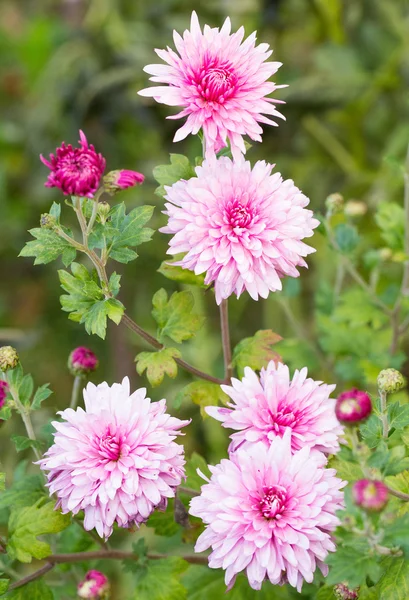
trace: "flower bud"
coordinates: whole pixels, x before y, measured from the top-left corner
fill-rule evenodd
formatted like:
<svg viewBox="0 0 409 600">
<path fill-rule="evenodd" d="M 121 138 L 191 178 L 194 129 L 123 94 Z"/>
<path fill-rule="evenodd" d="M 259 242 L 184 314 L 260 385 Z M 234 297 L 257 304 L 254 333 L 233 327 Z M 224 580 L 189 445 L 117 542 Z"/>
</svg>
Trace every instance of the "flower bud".
<svg viewBox="0 0 409 600">
<path fill-rule="evenodd" d="M 342 212 L 344 205 L 344 200 L 343 196 L 339 193 L 333 193 L 328 196 L 325 201 L 325 205 L 329 213 L 336 214 Z"/>
<path fill-rule="evenodd" d="M 112 195 L 120 191 L 137 185 L 143 183 L 144 179 L 144 175 L 138 172 L 129 170 L 116 170 L 110 172 L 103 177 L 103 185 L 106 192 Z"/>
<path fill-rule="evenodd" d="M 14 347 L 8 346 L 4 346 L 0 348 L 0 370 L 4 372 L 9 371 L 7 370 L 14 369 L 18 365 L 19 361 L 19 357 L 17 352 Z"/>
<path fill-rule="evenodd" d="M 110 593 L 110 585 L 106 576 L 102 573 L 95 570 L 91 570 L 86 574 L 84 579 L 78 586 L 77 591 L 79 598 L 91 600 L 108 600 Z"/>
<path fill-rule="evenodd" d="M 55 217 L 48 213 L 46 213 L 41 215 L 40 224 L 41 228 L 45 229 L 49 229 L 51 230 L 55 228 L 57 224 Z"/>
<path fill-rule="evenodd" d="M 99 363 L 98 359 L 94 353 L 89 349 L 85 347 L 78 347 L 72 351 L 69 357 L 68 362 L 68 367 L 71 373 L 75 376 L 85 376 L 97 369 Z"/>
<path fill-rule="evenodd" d="M 345 210 L 345 214 L 350 217 L 361 216 L 365 215 L 368 209 L 368 208 L 367 204 L 361 201 L 354 200 L 350 200 L 346 203 Z"/>
<path fill-rule="evenodd" d="M 386 505 L 388 501 L 388 489 L 384 483 L 380 481 L 363 479 L 354 483 L 352 490 L 353 499 L 356 505 L 368 511 L 377 512 L 381 511 Z"/>
<path fill-rule="evenodd" d="M 111 207 L 108 202 L 100 202 L 98 205 L 98 214 L 100 218 L 102 224 L 105 224 L 108 216 L 111 209 Z"/>
<path fill-rule="evenodd" d="M 393 252 L 390 248 L 386 247 L 379 249 L 379 257 L 384 261 L 391 260 L 393 256 Z"/>
<path fill-rule="evenodd" d="M 359 588 L 351 589 L 344 583 L 336 584 L 333 590 L 334 595 L 337 600 L 357 600 L 359 597 Z"/>
<path fill-rule="evenodd" d="M 372 409 L 372 405 L 370 397 L 366 392 L 354 388 L 339 395 L 336 402 L 335 411 L 337 419 L 342 423 L 347 424 L 352 424 L 361 422 L 368 418 Z"/>
<path fill-rule="evenodd" d="M 0 409 L 3 408 L 9 389 L 9 386 L 7 382 L 3 380 L 0 380 Z"/>
<path fill-rule="evenodd" d="M 381 371 L 378 376 L 377 381 L 379 391 L 389 394 L 396 392 L 403 388 L 405 384 L 405 380 L 403 376 L 400 372 L 393 368 L 389 368 Z"/>
</svg>

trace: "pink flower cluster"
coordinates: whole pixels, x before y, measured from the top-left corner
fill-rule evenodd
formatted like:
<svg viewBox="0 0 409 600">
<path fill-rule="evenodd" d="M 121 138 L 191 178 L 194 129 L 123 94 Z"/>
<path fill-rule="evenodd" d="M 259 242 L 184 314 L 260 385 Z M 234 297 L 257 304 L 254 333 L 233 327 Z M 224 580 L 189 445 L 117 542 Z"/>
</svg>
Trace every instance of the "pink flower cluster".
<svg viewBox="0 0 409 600">
<path fill-rule="evenodd" d="M 84 529 L 89 530 L 95 528 L 101 537 L 107 538 L 112 534 L 114 522 L 125 528 L 145 522 L 155 508 L 165 509 L 169 498 L 173 497 L 184 476 L 184 466 L 183 447 L 174 441 L 181 428 L 189 423 L 166 414 L 166 400 L 152 403 L 146 396 L 146 389 L 142 388 L 131 394 L 129 381 L 126 377 L 121 384 L 114 384 L 111 388 L 105 382 L 97 387 L 90 382 L 84 391 L 85 408 L 67 409 L 61 412 L 62 422 L 54 422 L 54 443 L 39 463 L 42 469 L 48 472 L 48 485 L 50 494 L 56 494 L 58 500 L 57 505 L 63 513 L 84 511 Z"/>
</svg>

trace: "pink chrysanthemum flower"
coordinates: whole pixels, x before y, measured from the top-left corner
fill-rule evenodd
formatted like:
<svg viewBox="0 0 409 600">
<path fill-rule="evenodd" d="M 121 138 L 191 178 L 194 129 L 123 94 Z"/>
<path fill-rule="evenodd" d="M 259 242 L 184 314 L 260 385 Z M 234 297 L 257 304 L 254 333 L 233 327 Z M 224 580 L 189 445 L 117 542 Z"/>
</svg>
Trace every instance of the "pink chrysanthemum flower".
<svg viewBox="0 0 409 600">
<path fill-rule="evenodd" d="M 257 442 L 264 442 L 268 448 L 276 437 L 282 437 L 289 428 L 292 434 L 291 440 L 293 452 L 299 450 L 306 446 L 330 454 L 336 453 L 339 449 L 338 437 L 344 432 L 335 415 L 335 400 L 330 398 L 331 392 L 335 389 L 335 385 L 327 385 L 307 377 L 307 367 L 295 372 L 291 381 L 289 368 L 285 365 L 271 361 L 266 368 L 261 370 L 260 377 L 249 367 L 245 367 L 243 380 L 232 378 L 232 386 L 221 385 L 222 389 L 231 399 L 230 408 L 207 407 L 205 412 L 222 422 L 224 427 L 238 431 L 231 435 L 232 442 L 228 451 L 233 452 L 242 446 L 247 447 Z"/>
<path fill-rule="evenodd" d="M 313 235 L 313 230 L 320 222 L 313 217 L 312 211 L 305 209 L 310 200 L 289 180 L 284 181 L 279 173 L 271 174 L 273 166 L 263 161 L 258 161 L 253 168 L 244 158 L 234 162 L 225 156 L 216 161 L 205 161 L 202 166 L 196 168 L 197 177 L 179 181 L 166 189 L 168 224 L 160 231 L 174 235 L 170 241 L 168 254 L 187 253 L 177 264 L 198 274 L 206 272 L 205 284 L 214 282 L 217 304 L 234 292 L 239 296 L 245 288 L 253 299 L 266 298 L 270 291 L 282 290 L 281 278 L 286 275 L 299 277 L 297 266 L 307 266 L 303 258 L 315 250 L 300 240 Z"/>
<path fill-rule="evenodd" d="M 6 397 L 7 397 L 9 390 L 9 384 L 5 381 L 0 379 L 0 409 L 4 407 Z"/>
<path fill-rule="evenodd" d="M 93 372 L 98 368 L 99 362 L 98 358 L 93 351 L 88 348 L 84 347 L 77 347 L 70 353 L 68 361 L 68 367 L 71 373 L 76 376 L 82 376 L 87 375 Z"/>
<path fill-rule="evenodd" d="M 84 391 L 85 409 L 67 409 L 59 413 L 65 421 L 52 423 L 55 428 L 54 443 L 39 463 L 42 469 L 48 471 L 48 485 L 50 493 L 58 496 L 57 507 L 61 508 L 63 513 L 84 511 L 84 529 L 89 530 L 95 528 L 100 536 L 107 538 L 111 535 L 114 522 L 125 528 L 143 523 L 155 508 L 164 509 L 168 498 L 173 497 L 184 476 L 183 446 L 174 442 L 180 428 L 189 423 L 166 414 L 166 401 L 153 402 L 146 396 L 146 389 L 142 388 L 130 395 L 129 379 L 125 378 L 121 384 L 114 384 L 111 388 L 105 382 L 96 387 L 90 382 Z"/>
<path fill-rule="evenodd" d="M 103 181 L 105 191 L 112 195 L 118 192 L 143 183 L 144 179 L 144 175 L 138 172 L 130 170 L 114 170 L 116 171 L 111 171 L 104 176 Z"/>
<path fill-rule="evenodd" d="M 166 64 L 154 64 L 146 66 L 144 70 L 151 75 L 151 81 L 162 84 L 138 92 L 143 96 L 153 97 L 157 102 L 173 106 L 183 107 L 183 111 L 169 118 L 175 119 L 187 116 L 187 122 L 175 133 L 174 142 L 182 140 L 190 134 L 197 134 L 202 127 L 208 154 L 212 154 L 227 145 L 228 139 L 234 158 L 246 151 L 242 135 L 248 135 L 252 140 L 261 141 L 262 129 L 258 123 L 278 125 L 266 115 L 284 118 L 275 108 L 274 103 L 281 102 L 267 97 L 281 86 L 268 81 L 282 64 L 278 62 L 266 62 L 273 52 L 266 43 L 256 46 L 256 33 L 251 34 L 243 43 L 244 27 L 231 35 L 231 23 L 228 17 L 220 30 L 206 25 L 202 33 L 197 15 L 193 11 L 190 31 L 186 30 L 182 38 L 175 30 L 174 41 L 178 54 L 169 48 L 155 51 Z"/>
<path fill-rule="evenodd" d="M 269 449 L 262 442 L 245 449 L 241 449 L 215 467 L 209 467 L 212 473 L 210 481 L 202 487 L 201 495 L 191 500 L 190 513 L 202 519 L 207 526 L 197 541 L 194 551 L 201 552 L 211 547 L 212 551 L 209 557 L 209 567 L 225 569 L 225 582 L 229 589 L 234 585 L 236 575 L 245 569 L 251 588 L 259 590 L 266 577 L 274 584 L 288 583 L 300 591 L 304 580 L 311 583 L 317 566 L 326 575 L 327 567 L 323 562 L 328 553 L 336 550 L 330 534 L 340 522 L 334 513 L 342 507 L 343 495 L 340 490 L 345 484 L 335 476 L 335 470 L 323 468 L 326 460 L 323 454 L 316 452 L 310 454 L 311 450 L 306 447 L 292 455 L 290 435 L 288 430 L 283 438 L 275 438 Z"/>
<path fill-rule="evenodd" d="M 98 188 L 104 171 L 106 166 L 106 162 L 104 157 L 96 152 L 94 146 L 88 143 L 84 133 L 80 131 L 80 148 L 73 148 L 71 144 L 66 145 L 64 141 L 60 147 L 56 149 L 55 155 L 50 154 L 50 160 L 46 160 L 41 154 L 40 159 L 51 171 L 45 184 L 46 187 L 59 187 L 65 195 L 69 195 L 93 198 L 94 194 Z"/>
</svg>

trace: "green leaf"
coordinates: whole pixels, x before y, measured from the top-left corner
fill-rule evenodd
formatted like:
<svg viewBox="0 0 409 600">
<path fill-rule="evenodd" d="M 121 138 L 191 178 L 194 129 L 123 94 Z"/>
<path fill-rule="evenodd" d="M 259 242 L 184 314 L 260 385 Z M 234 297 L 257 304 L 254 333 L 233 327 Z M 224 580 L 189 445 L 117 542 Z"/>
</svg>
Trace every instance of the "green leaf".
<svg viewBox="0 0 409 600">
<path fill-rule="evenodd" d="M 162 288 L 153 296 L 152 302 L 153 306 L 152 314 L 158 325 L 159 329 L 159 340 L 166 336 L 179 343 L 192 337 L 201 327 L 204 321 L 203 317 L 192 313 L 194 302 L 193 296 L 189 291 L 174 292 L 168 301 L 167 291 Z"/>
<path fill-rule="evenodd" d="M 13 590 L 9 592 L 4 596 L 4 600 L 53 600 L 54 598 L 52 591 L 41 578 L 37 580 L 32 582 Z"/>
<path fill-rule="evenodd" d="M 1 578 L 0 581 L 0 595 L 4 594 L 7 590 L 9 586 L 10 582 L 10 580 Z"/>
<path fill-rule="evenodd" d="M 32 440 L 25 436 L 22 436 L 13 434 L 10 436 L 16 447 L 17 452 L 20 452 L 30 447 L 34 448 L 41 449 L 42 443 L 36 440 Z"/>
<path fill-rule="evenodd" d="M 207 415 L 204 409 L 207 406 L 217 406 L 219 402 L 226 403 L 228 400 L 228 396 L 224 393 L 219 385 L 204 381 L 195 381 L 186 386 L 176 397 L 175 402 L 175 406 L 180 407 L 185 400 L 192 402 L 200 407 L 201 414 L 204 418 Z"/>
<path fill-rule="evenodd" d="M 393 489 L 404 493 L 409 495 L 409 469 L 396 475 L 386 477 L 385 481 L 388 486 Z"/>
<path fill-rule="evenodd" d="M 206 483 L 204 479 L 197 473 L 197 469 L 206 476 L 210 478 L 210 472 L 207 463 L 203 457 L 198 454 L 199 453 L 194 452 L 187 461 L 185 469 L 187 478 L 186 482 L 186 486 L 200 492 L 201 487 Z"/>
<path fill-rule="evenodd" d="M 356 463 L 345 460 L 340 460 L 336 458 L 330 461 L 330 467 L 336 469 L 338 477 L 349 482 L 354 482 L 364 477 L 361 467 Z"/>
<path fill-rule="evenodd" d="M 28 374 L 22 378 L 18 388 L 18 394 L 20 399 L 24 406 L 29 406 L 34 387 L 34 384 L 32 376 Z"/>
<path fill-rule="evenodd" d="M 10 488 L 0 494 L 0 510 L 7 508 L 19 508 L 32 505 L 40 499 L 44 497 L 45 491 L 43 486 L 41 477 L 38 475 L 33 475 L 29 476 L 26 476 L 22 479 L 14 482 Z"/>
<path fill-rule="evenodd" d="M 341 252 L 347 254 L 351 253 L 357 246 L 359 241 L 359 237 L 357 229 L 353 226 L 345 223 L 341 223 L 336 226 L 334 230 L 335 236 L 335 240 Z"/>
<path fill-rule="evenodd" d="M 242 377 L 244 373 L 244 368 L 247 366 L 255 370 L 259 370 L 263 367 L 266 367 L 271 360 L 277 361 L 281 357 L 271 348 L 283 338 L 271 330 L 259 330 L 253 337 L 245 338 L 234 348 L 233 357 L 233 366 L 237 368 L 239 376 Z"/>
<path fill-rule="evenodd" d="M 169 280 L 175 281 L 186 284 L 195 285 L 204 288 L 208 287 L 204 283 L 204 275 L 197 275 L 192 271 L 188 269 L 183 268 L 180 266 L 173 264 L 174 262 L 179 260 L 182 255 L 178 255 L 173 261 L 167 260 L 162 262 L 158 272 L 165 276 Z"/>
<path fill-rule="evenodd" d="M 5 421 L 6 421 L 11 417 L 12 413 L 12 411 L 10 407 L 8 406 L 2 406 L 4 407 L 0 409 L 0 420 Z"/>
<path fill-rule="evenodd" d="M 380 202 L 375 216 L 375 220 L 382 233 L 382 237 L 389 247 L 394 250 L 404 250 L 405 218 L 404 210 L 402 206 L 392 202 Z"/>
<path fill-rule="evenodd" d="M 402 405 L 398 402 L 393 402 L 388 404 L 388 420 L 390 429 L 401 430 L 405 428 L 409 423 L 409 404 Z"/>
<path fill-rule="evenodd" d="M 330 566 L 329 574 L 326 579 L 326 585 L 333 585 L 337 583 L 346 582 L 353 588 L 357 587 L 365 582 L 368 576 L 376 584 L 382 572 L 379 562 L 379 557 L 367 555 L 351 547 L 338 547 L 337 551 L 329 555 L 326 561 Z"/>
<path fill-rule="evenodd" d="M 110 223 L 113 228 L 112 233 L 106 241 L 107 245 L 107 250 L 109 257 L 121 263 L 127 263 L 135 259 L 138 255 L 132 248 L 150 240 L 155 230 L 143 226 L 151 219 L 154 210 L 154 206 L 146 206 L 136 207 L 126 216 L 125 204 L 122 203 L 115 206 L 109 213 Z"/>
<path fill-rule="evenodd" d="M 156 194 L 163 197 L 166 193 L 164 186 L 169 186 L 175 183 L 181 179 L 188 180 L 196 175 L 194 168 L 190 163 L 188 158 L 186 156 L 178 154 L 170 154 L 170 165 L 160 165 L 154 168 L 153 175 L 155 179 L 160 185 L 155 191 Z"/>
<path fill-rule="evenodd" d="M 43 401 L 45 401 L 53 392 L 49 388 L 49 384 L 45 384 L 41 386 L 36 390 L 31 406 L 31 410 L 36 410 L 40 408 Z"/>
<path fill-rule="evenodd" d="M 9 534 L 7 550 L 11 559 L 26 563 L 30 563 L 33 557 L 40 560 L 48 556 L 52 553 L 51 548 L 48 543 L 38 540 L 37 536 L 45 534 L 62 532 L 70 523 L 70 515 L 64 515 L 60 512 L 54 509 L 54 502 L 49 502 L 41 506 L 39 501 L 33 506 L 12 510 L 9 521 Z"/>
<path fill-rule="evenodd" d="M 360 426 L 360 430 L 363 440 L 368 446 L 370 448 L 375 448 L 379 443 L 382 439 L 382 424 L 378 416 L 373 413 L 366 422 Z"/>
<path fill-rule="evenodd" d="M 141 375 L 146 370 L 146 374 L 149 381 L 152 386 L 155 387 L 161 384 L 166 373 L 170 378 L 175 378 L 177 374 L 177 364 L 174 359 L 182 357 L 180 351 L 175 348 L 165 348 L 156 352 L 142 352 L 136 356 L 136 368 L 139 375 Z"/>
<path fill-rule="evenodd" d="M 155 534 L 160 536 L 171 537 L 181 531 L 181 527 L 175 522 L 174 515 L 174 499 L 169 499 L 167 507 L 165 511 L 155 510 L 151 515 L 146 523 L 148 527 L 152 527 L 155 531 Z"/>
<path fill-rule="evenodd" d="M 316 596 L 316 600 L 336 600 L 336 598 L 333 591 L 333 586 L 330 587 L 324 586 L 323 587 L 319 589 Z"/>
<path fill-rule="evenodd" d="M 407 600 L 409 597 L 409 560 L 395 558 L 394 560 L 390 561 L 389 567 L 384 573 L 377 586 L 379 600 Z"/>
<path fill-rule="evenodd" d="M 5 488 L 6 474 L 2 472 L 0 472 L 0 473 L 0 491 L 5 491 L 6 487 Z"/>
<path fill-rule="evenodd" d="M 67 266 L 75 259 L 76 251 L 69 242 L 62 238 L 54 230 L 39 228 L 34 228 L 28 232 L 36 239 L 27 242 L 25 246 L 21 251 L 19 257 L 35 257 L 34 264 L 37 265 L 50 263 L 55 260 L 62 254 L 65 266 Z"/>
<path fill-rule="evenodd" d="M 144 577 L 140 579 L 134 591 L 134 596 L 135 600 L 183 600 L 187 599 L 187 591 L 180 581 L 181 575 L 188 567 L 188 563 L 181 558 L 172 556 L 165 559 L 153 560 L 148 562 Z"/>
<path fill-rule="evenodd" d="M 352 288 L 342 294 L 339 300 L 339 304 L 334 312 L 333 317 L 342 322 L 346 323 L 353 328 L 365 325 L 371 326 L 375 329 L 380 329 L 388 323 L 388 317 L 375 304 L 371 303 L 371 299 L 366 292 L 358 288 Z"/>
</svg>

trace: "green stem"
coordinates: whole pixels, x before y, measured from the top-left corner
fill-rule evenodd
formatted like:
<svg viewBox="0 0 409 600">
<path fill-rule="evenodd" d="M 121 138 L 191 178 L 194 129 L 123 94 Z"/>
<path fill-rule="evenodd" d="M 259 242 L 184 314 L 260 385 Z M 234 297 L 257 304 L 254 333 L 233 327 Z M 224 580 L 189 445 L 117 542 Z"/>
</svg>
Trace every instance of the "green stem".
<svg viewBox="0 0 409 600">
<path fill-rule="evenodd" d="M 75 410 L 77 406 L 81 387 L 82 379 L 83 378 L 79 376 L 75 376 L 73 384 L 72 392 L 71 397 L 70 408 L 74 409 Z"/>
<path fill-rule="evenodd" d="M 18 393 L 15 389 L 13 385 L 9 382 L 9 390 L 18 411 L 21 417 L 23 422 L 29 439 L 35 442 L 37 441 L 29 412 L 29 409 L 26 409 L 20 400 Z M 32 446 L 33 451 L 38 461 L 41 459 L 41 455 L 36 447 Z"/>
<path fill-rule="evenodd" d="M 220 316 L 221 330 L 224 364 L 225 380 L 230 381 L 233 374 L 232 362 L 232 358 L 230 336 L 229 328 L 228 311 L 228 299 L 223 299 L 220 305 Z"/>
<path fill-rule="evenodd" d="M 385 391 L 379 390 L 380 398 L 380 404 L 381 412 L 380 417 L 382 424 L 382 437 L 387 440 L 389 432 L 389 427 L 387 409 L 387 395 Z"/>
<path fill-rule="evenodd" d="M 98 199 L 95 198 L 94 201 L 93 208 L 90 220 L 89 219 L 88 225 L 86 230 L 87 238 L 91 232 L 95 223 L 96 218 L 98 213 Z"/>
</svg>

